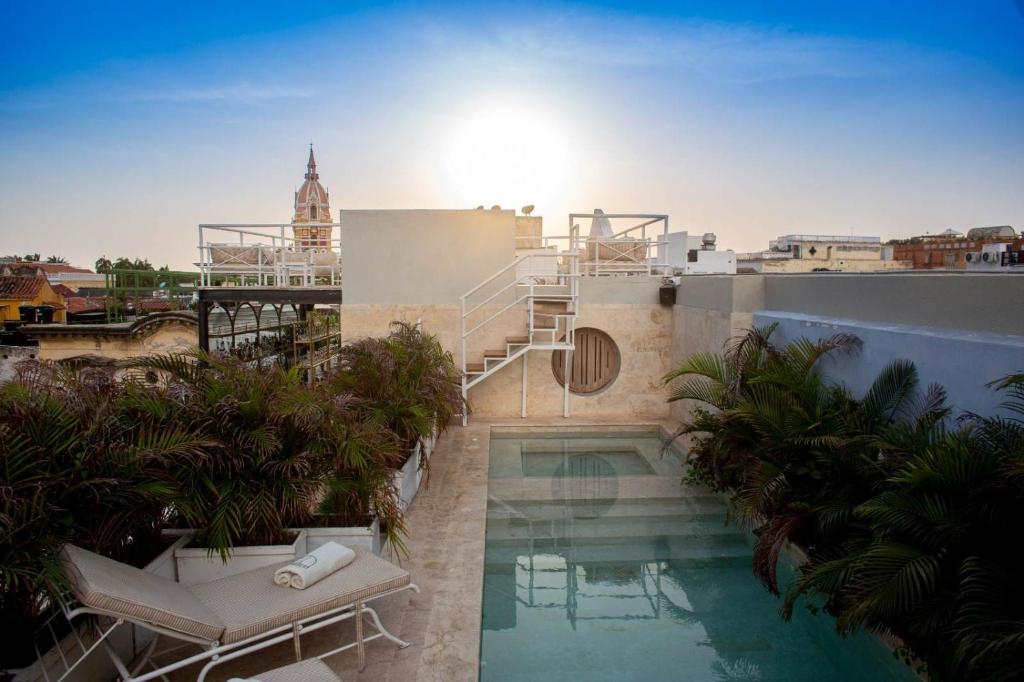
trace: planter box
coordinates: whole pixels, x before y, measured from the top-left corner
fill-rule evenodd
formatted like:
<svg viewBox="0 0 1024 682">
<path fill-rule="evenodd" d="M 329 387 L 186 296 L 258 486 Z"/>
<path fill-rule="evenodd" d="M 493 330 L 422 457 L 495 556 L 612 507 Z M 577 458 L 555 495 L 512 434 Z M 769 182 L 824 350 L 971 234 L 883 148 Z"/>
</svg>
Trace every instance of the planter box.
<svg viewBox="0 0 1024 682">
<path fill-rule="evenodd" d="M 418 442 L 412 454 L 401 468 L 393 474 L 393 482 L 398 494 L 400 509 L 405 512 L 417 494 L 422 478 L 422 472 L 420 465 L 422 454 L 422 445 Z"/>
<path fill-rule="evenodd" d="M 381 536 L 379 519 L 375 518 L 369 526 L 355 527 L 313 527 L 301 529 L 306 535 L 306 542 L 307 552 L 311 552 L 326 543 L 333 541 L 348 547 L 361 547 L 369 550 L 379 557 L 381 550 Z"/>
<path fill-rule="evenodd" d="M 61 654 L 71 664 L 81 656 L 81 648 L 73 635 L 69 635 L 48 651 L 36 662 L 24 669 L 12 671 L 15 682 L 44 682 L 58 679 L 65 671 Z M 151 631 L 130 625 L 118 629 L 106 640 L 123 660 L 132 660 L 136 654 L 149 644 L 154 635 Z M 165 578 L 177 579 L 174 557 L 175 552 L 186 545 L 192 538 L 192 531 L 164 531 L 164 536 L 178 536 L 176 540 L 142 569 Z M 110 658 L 103 651 L 95 651 L 75 669 L 72 680 L 110 680 L 116 676 L 117 672 Z M 87 628 L 82 636 L 87 646 L 93 642 L 94 632 Z"/>
<path fill-rule="evenodd" d="M 174 554 L 176 562 L 178 582 L 184 585 L 190 585 L 207 582 L 259 568 L 288 562 L 307 553 L 305 530 L 299 530 L 292 543 L 285 545 L 247 546 L 233 548 L 226 562 L 215 552 L 211 555 L 207 548 L 196 548 L 182 547 L 177 549 Z"/>
<path fill-rule="evenodd" d="M 439 428 L 435 427 L 430 437 L 424 440 L 423 445 L 423 451 L 428 460 L 430 459 L 436 446 L 439 435 Z"/>
</svg>

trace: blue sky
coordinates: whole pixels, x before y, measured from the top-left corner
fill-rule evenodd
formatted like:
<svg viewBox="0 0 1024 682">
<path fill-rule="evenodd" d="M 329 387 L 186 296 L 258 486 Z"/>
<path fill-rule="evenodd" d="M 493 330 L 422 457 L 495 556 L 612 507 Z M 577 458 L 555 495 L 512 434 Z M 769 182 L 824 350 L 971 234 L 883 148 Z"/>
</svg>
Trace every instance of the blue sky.
<svg viewBox="0 0 1024 682">
<path fill-rule="evenodd" d="M 536 203 L 550 233 L 562 232 L 570 210 L 668 212 L 675 228 L 717 232 L 723 246 L 752 251 L 778 235 L 797 232 L 903 236 L 954 227 L 1008 223 L 1024 229 L 1024 8 L 1012 0 L 965 2 L 512 3 L 465 6 L 437 3 L 154 3 L 36 3 L 0 1 L 0 252 L 58 253 L 86 265 L 102 254 L 138 256 L 184 268 L 194 259 L 197 222 L 286 222 L 311 139 L 335 208 L 463 207 Z"/>
</svg>

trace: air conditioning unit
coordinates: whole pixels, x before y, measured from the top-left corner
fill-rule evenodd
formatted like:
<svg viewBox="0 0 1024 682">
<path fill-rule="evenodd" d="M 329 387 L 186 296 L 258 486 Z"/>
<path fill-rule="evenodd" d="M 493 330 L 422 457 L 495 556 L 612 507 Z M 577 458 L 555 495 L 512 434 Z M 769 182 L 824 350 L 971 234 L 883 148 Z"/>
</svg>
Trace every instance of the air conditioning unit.
<svg viewBox="0 0 1024 682">
<path fill-rule="evenodd" d="M 982 260 L 987 263 L 993 262 L 997 260 L 998 254 L 990 251 L 982 252 Z"/>
<path fill-rule="evenodd" d="M 966 262 L 971 263 L 978 263 L 982 261 L 982 252 L 967 252 L 965 255 Z"/>
</svg>

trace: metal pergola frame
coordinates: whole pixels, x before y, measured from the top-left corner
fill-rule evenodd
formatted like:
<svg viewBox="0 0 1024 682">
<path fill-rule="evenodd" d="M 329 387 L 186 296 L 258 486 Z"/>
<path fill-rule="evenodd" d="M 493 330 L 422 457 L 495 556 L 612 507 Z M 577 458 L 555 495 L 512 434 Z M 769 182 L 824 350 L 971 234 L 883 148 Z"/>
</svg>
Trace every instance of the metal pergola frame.
<svg viewBox="0 0 1024 682">
<path fill-rule="evenodd" d="M 317 305 L 341 306 L 342 300 L 342 288 L 338 286 L 300 287 L 253 287 L 204 287 L 197 290 L 197 308 L 199 332 L 199 347 L 207 353 L 210 349 L 210 312 L 213 306 L 220 304 L 259 304 L 292 305 L 296 306 L 300 320 L 304 319 L 307 312 Z"/>
</svg>

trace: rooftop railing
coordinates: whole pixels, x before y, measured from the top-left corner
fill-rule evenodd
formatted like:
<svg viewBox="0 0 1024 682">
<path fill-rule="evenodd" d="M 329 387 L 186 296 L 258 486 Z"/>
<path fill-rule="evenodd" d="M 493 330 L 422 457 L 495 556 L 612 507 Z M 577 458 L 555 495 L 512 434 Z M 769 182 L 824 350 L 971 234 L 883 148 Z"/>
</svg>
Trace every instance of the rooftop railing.
<svg viewBox="0 0 1024 682">
<path fill-rule="evenodd" d="M 579 274 L 593 276 L 624 275 L 653 275 L 666 274 L 670 269 L 667 252 L 668 216 L 661 214 L 594 214 L 572 213 L 569 217 L 569 235 L 517 235 L 517 251 L 550 251 L 576 254 L 579 259 Z M 606 219 L 612 224 L 612 236 L 592 236 L 585 234 L 580 221 Z"/>
<path fill-rule="evenodd" d="M 202 224 L 198 226 L 198 240 L 200 286 L 206 287 L 220 285 L 287 287 L 340 286 L 341 280 L 340 223 L 289 223 L 285 224 Z M 291 236 L 296 228 L 308 228 L 311 232 L 310 237 L 298 238 Z M 311 234 L 320 230 L 330 231 L 330 237 Z"/>
</svg>

